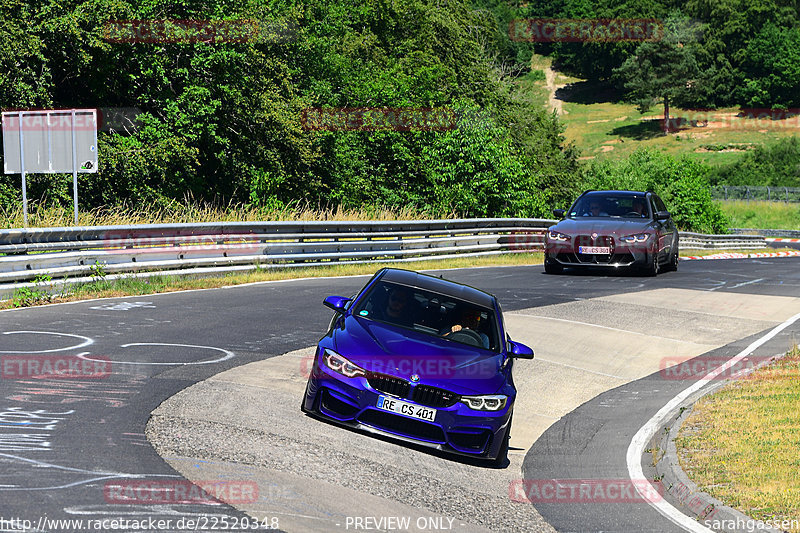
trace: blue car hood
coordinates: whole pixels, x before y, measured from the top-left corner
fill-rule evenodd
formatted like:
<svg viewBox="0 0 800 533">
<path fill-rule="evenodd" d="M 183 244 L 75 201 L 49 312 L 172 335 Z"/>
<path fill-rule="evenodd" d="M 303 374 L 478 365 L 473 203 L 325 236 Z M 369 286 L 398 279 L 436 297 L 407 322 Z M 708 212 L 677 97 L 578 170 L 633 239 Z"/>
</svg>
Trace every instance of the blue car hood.
<svg viewBox="0 0 800 533">
<path fill-rule="evenodd" d="M 335 350 L 341 355 L 365 370 L 388 374 L 408 380 L 414 375 L 419 376 L 419 383 L 443 388 L 459 394 L 495 394 L 505 383 L 505 376 L 500 370 L 504 355 L 407 329 L 350 315 L 345 318 L 345 329 L 335 329 L 333 335 Z"/>
</svg>

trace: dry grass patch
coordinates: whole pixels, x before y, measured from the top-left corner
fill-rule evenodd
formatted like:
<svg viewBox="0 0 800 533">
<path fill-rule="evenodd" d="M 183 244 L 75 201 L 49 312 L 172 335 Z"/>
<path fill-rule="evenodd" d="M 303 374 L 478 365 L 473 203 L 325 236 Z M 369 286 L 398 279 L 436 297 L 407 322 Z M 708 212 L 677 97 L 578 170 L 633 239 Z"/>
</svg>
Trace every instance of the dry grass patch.
<svg viewBox="0 0 800 533">
<path fill-rule="evenodd" d="M 704 491 L 755 519 L 764 520 L 800 520 L 800 417 L 797 412 L 800 405 L 800 351 L 796 345 L 786 357 L 700 400 L 683 426 L 676 441 L 682 467 L 689 477 Z M 800 526 L 795 525 L 790 531 L 794 533 L 800 532 Z"/>
<path fill-rule="evenodd" d="M 377 206 L 368 206 L 358 209 L 328 208 L 313 208 L 309 206 L 296 206 L 274 209 L 252 209 L 240 206 L 217 207 L 188 201 L 182 203 L 176 202 L 168 206 L 145 204 L 138 206 L 121 206 L 113 208 L 99 208 L 79 213 L 78 226 L 91 226 L 172 223 L 290 221 L 324 221 L 347 220 L 361 221 L 372 220 L 415 220 L 431 218 L 429 214 L 423 213 L 409 207 L 394 209 Z M 74 214 L 71 208 L 55 207 L 32 209 L 28 217 L 28 226 L 33 228 L 40 227 L 70 227 L 74 225 Z M 7 229 L 23 227 L 23 212 L 20 208 L 7 212 L 0 210 L 0 227 Z M 440 218 L 456 218 L 452 214 Z"/>
<path fill-rule="evenodd" d="M 46 295 L 41 289 L 32 291 L 42 296 L 23 298 L 19 294 L 10 300 L 0 302 L 0 309 L 97 298 L 120 297 L 187 290 L 215 288 L 259 282 L 312 277 L 364 275 L 374 274 L 379 268 L 392 267 L 414 270 L 441 269 L 498 266 L 514 266 L 543 264 L 543 253 L 534 252 L 420 261 L 372 264 L 350 264 L 344 263 L 310 267 L 297 267 L 263 268 L 243 273 L 233 273 L 218 277 L 194 278 L 184 278 L 177 275 L 162 275 L 145 278 L 125 277 L 114 280 L 99 279 L 83 285 L 65 288 L 61 293 L 53 296 Z"/>
</svg>

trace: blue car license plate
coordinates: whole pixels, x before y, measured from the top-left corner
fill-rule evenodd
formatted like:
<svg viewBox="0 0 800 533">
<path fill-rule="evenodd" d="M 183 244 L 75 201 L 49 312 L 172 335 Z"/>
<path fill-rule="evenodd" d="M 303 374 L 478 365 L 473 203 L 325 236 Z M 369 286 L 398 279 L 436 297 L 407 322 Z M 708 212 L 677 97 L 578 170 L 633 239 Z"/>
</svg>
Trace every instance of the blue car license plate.
<svg viewBox="0 0 800 533">
<path fill-rule="evenodd" d="M 434 409 L 424 407 L 400 400 L 383 396 L 379 396 L 377 403 L 377 408 L 387 411 L 408 416 L 422 420 L 433 422 L 437 411 Z"/>
</svg>

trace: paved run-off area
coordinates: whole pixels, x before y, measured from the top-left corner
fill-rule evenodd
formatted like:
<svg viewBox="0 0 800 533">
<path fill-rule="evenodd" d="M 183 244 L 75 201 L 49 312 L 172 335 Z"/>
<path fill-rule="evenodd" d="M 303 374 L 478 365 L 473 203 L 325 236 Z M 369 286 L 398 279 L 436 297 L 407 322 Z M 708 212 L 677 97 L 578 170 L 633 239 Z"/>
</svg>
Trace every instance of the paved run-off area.
<svg viewBox="0 0 800 533">
<path fill-rule="evenodd" d="M 519 394 L 515 408 L 509 463 L 506 469 L 492 469 L 344 429 L 303 415 L 298 408 L 313 347 L 237 367 L 201 382 L 175 395 L 155 410 L 146 431 L 149 440 L 170 465 L 191 480 L 242 479 L 257 481 L 261 496 L 256 503 L 236 505 L 255 517 L 279 516 L 281 528 L 287 531 L 353 531 L 357 518 L 385 531 L 392 525 L 380 518 L 409 518 L 410 531 L 553 531 L 532 505 L 513 502 L 509 496 L 509 482 L 522 477 L 522 463 L 528 449 L 557 420 L 598 395 L 753 334 L 765 330 L 800 311 L 800 300 L 791 297 L 673 288 L 656 289 L 590 298 L 506 312 L 506 324 L 513 338 L 533 347 L 537 357 L 532 361 L 519 361 L 514 370 Z"/>
</svg>

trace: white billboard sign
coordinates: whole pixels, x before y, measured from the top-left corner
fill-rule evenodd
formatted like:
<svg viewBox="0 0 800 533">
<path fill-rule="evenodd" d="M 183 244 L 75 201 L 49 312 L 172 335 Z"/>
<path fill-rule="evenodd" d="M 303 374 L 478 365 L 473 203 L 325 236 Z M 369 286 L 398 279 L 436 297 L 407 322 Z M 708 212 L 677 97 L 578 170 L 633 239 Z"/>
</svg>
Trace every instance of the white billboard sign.
<svg viewBox="0 0 800 533">
<path fill-rule="evenodd" d="M 77 173 L 97 173 L 98 163 L 97 136 L 97 109 L 72 109 L 68 110 L 26 110 L 2 112 L 4 174 L 18 173 L 22 175 L 22 184 L 25 225 L 27 226 L 27 200 L 25 175 L 29 173 L 73 173 L 75 222 L 77 225 Z"/>
</svg>

